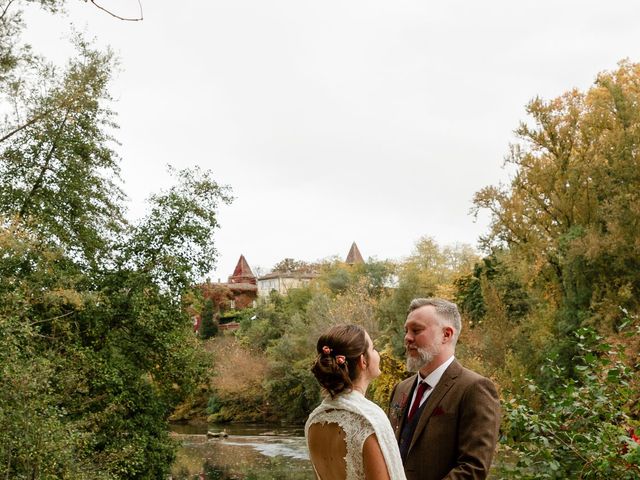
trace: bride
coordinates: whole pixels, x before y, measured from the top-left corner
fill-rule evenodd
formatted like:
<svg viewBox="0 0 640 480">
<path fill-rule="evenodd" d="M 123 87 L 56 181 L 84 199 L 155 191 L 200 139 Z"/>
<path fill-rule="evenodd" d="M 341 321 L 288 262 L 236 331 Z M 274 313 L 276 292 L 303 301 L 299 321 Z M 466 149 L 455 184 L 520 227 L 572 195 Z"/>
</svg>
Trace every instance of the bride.
<svg viewBox="0 0 640 480">
<path fill-rule="evenodd" d="M 319 480 L 406 480 L 396 439 L 384 411 L 364 396 L 369 383 L 380 374 L 380 355 L 374 348 L 370 337 L 364 329 L 356 325 L 340 325 L 332 328 L 320 337 L 317 343 L 317 357 L 312 371 L 325 393 L 325 399 L 310 415 L 305 426 L 305 435 L 315 473 Z"/>
</svg>

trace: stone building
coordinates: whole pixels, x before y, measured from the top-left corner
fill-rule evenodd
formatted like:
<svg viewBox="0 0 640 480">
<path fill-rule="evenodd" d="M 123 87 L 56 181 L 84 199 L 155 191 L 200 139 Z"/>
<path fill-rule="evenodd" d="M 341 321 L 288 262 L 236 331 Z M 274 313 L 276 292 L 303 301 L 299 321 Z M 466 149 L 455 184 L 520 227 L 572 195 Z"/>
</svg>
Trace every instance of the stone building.
<svg viewBox="0 0 640 480">
<path fill-rule="evenodd" d="M 287 295 L 288 291 L 294 288 L 300 288 L 309 284 L 313 279 L 317 277 L 317 274 L 312 272 L 273 272 L 258 278 L 258 297 L 264 297 L 269 295 L 271 291 L 275 291 L 283 295 Z"/>
</svg>

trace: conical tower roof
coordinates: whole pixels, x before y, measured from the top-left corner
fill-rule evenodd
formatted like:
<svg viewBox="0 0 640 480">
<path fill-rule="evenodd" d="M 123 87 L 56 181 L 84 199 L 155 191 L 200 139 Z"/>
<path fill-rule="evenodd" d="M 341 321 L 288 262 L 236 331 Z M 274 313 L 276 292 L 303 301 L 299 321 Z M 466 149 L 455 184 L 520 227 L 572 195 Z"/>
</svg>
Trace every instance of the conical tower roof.
<svg viewBox="0 0 640 480">
<path fill-rule="evenodd" d="M 355 264 L 360 264 L 364 263 L 363 258 L 354 240 L 352 244 L 345 261 L 345 263 L 352 265 Z"/>
<path fill-rule="evenodd" d="M 241 255 L 232 275 L 229 278 L 229 283 L 256 283 L 256 278 L 243 255 Z"/>
</svg>

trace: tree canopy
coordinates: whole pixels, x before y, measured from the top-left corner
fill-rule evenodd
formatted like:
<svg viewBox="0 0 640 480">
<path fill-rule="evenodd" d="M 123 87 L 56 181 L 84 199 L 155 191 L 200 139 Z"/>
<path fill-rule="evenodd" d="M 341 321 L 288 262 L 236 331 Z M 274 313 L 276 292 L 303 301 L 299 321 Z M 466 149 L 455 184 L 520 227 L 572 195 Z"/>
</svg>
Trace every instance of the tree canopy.
<svg viewBox="0 0 640 480">
<path fill-rule="evenodd" d="M 0 3 L 0 92 L 11 109 L 0 124 L 0 384 L 0 476 L 4 478 L 153 479 L 166 477 L 173 460 L 175 445 L 168 437 L 166 420 L 176 406 L 202 382 L 208 360 L 193 335 L 191 321 L 181 303 L 191 288 L 212 268 L 216 257 L 213 235 L 217 227 L 218 204 L 232 201 L 229 189 L 216 183 L 211 172 L 196 169 L 173 171 L 175 185 L 150 197 L 148 214 L 138 223 L 127 222 L 114 135 L 117 129 L 108 90 L 114 64 L 113 54 L 97 50 L 81 38 L 76 39 L 77 52 L 62 72 L 33 55 L 18 39 L 22 23 L 18 7 L 25 3 L 8 1 Z M 63 5 L 62 0 L 33 2 L 53 11 Z"/>
</svg>

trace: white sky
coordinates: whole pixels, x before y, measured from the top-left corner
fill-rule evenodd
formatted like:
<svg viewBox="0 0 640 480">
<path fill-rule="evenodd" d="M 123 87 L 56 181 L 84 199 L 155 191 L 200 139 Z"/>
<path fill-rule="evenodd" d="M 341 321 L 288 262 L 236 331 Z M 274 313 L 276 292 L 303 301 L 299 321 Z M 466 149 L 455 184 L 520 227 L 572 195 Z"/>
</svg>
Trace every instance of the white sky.
<svg viewBox="0 0 640 480">
<path fill-rule="evenodd" d="M 144 212 L 144 198 L 168 184 L 165 164 L 181 167 L 199 165 L 212 170 L 218 182 L 232 186 L 236 201 L 220 211 L 221 228 L 214 239 L 220 254 L 212 279 L 227 279 L 242 252 L 251 266 L 267 270 L 285 256 L 310 261 L 334 255 L 344 256 L 355 239 L 364 257 L 400 258 L 409 254 L 417 238 L 428 234 L 442 244 L 473 243 L 487 229 L 487 217 L 475 223 L 469 212 L 474 191 L 508 178 L 501 166 L 518 121 L 526 119 L 524 107 L 534 95 L 551 98 L 573 87 L 587 89 L 600 71 L 614 69 L 620 59 L 640 60 L 640 3 L 626 0 L 532 1 L 278 0 L 177 1 L 143 0 L 144 22 L 120 22 L 81 0 L 69 0 L 67 17 L 30 12 L 25 39 L 44 55 L 61 61 L 70 51 L 65 40 L 70 24 L 97 37 L 99 44 L 110 44 L 120 57 L 122 69 L 110 89 L 117 101 L 122 172 L 133 218 Z M 137 16 L 137 0 L 103 0 L 101 4 L 124 16 Z"/>
</svg>

